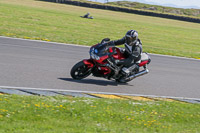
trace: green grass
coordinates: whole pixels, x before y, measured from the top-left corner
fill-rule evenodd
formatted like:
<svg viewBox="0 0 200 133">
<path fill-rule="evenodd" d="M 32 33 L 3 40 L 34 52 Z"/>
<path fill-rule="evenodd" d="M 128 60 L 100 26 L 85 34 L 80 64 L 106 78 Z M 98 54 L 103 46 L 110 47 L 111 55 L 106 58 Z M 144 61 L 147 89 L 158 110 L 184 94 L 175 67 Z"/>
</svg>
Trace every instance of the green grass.
<svg viewBox="0 0 200 133">
<path fill-rule="evenodd" d="M 160 54 L 172 55 L 196 58 L 200 58 L 200 24 L 180 21 L 146 16 L 111 11 L 87 8 L 81 7 L 62 4 L 51 3 L 31 0 L 0 0 L 0 35 L 4 36 L 8 36 L 22 38 L 43 40 L 50 41 L 67 43 L 85 45 L 90 45 L 90 46 L 99 42 L 105 37 L 109 37 L 113 40 L 119 39 L 123 37 L 126 32 L 131 29 L 136 29 L 139 33 L 139 37 L 143 43 L 143 48 L 145 52 L 155 53 Z M 88 12 L 96 19 L 91 20 L 89 19 L 85 19 L 78 17 Z"/>
<path fill-rule="evenodd" d="M 30 96 L 6 95 L 0 95 L 0 132 L 4 133 L 19 132 L 37 132 L 46 133 L 53 132 L 59 133 L 63 132 L 68 133 L 93 133 L 97 132 L 120 133 L 131 133 L 135 132 L 150 133 L 156 133 L 154 132 L 164 133 L 168 132 L 173 133 L 198 133 L 200 130 L 200 104 L 194 104 L 175 102 L 157 101 L 147 102 L 127 100 L 84 98 L 76 98 L 61 96 L 52 97 Z"/>
</svg>

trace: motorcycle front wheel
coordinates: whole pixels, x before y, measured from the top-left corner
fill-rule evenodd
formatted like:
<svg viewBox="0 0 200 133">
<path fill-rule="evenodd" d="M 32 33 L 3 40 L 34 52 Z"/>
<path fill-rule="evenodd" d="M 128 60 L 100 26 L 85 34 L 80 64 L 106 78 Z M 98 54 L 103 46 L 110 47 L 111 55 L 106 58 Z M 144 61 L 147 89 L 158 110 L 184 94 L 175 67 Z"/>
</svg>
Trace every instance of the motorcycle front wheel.
<svg viewBox="0 0 200 133">
<path fill-rule="evenodd" d="M 88 68 L 87 65 L 84 64 L 83 61 L 81 61 L 79 62 L 73 66 L 70 73 L 72 78 L 74 79 L 78 79 L 79 80 L 85 78 L 91 74 L 91 68 Z"/>
</svg>

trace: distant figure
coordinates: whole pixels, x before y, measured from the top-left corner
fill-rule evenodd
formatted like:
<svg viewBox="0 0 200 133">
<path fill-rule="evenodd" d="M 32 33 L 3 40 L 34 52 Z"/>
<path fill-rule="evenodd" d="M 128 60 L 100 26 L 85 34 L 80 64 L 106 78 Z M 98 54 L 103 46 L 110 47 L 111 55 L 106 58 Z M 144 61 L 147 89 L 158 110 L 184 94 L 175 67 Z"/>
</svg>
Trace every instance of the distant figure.
<svg viewBox="0 0 200 133">
<path fill-rule="evenodd" d="M 82 17 L 84 18 L 88 18 L 90 14 L 89 12 Z"/>
<path fill-rule="evenodd" d="M 89 18 L 90 13 L 89 12 L 83 16 L 79 16 L 83 18 L 93 19 L 93 17 L 91 15 Z"/>
</svg>

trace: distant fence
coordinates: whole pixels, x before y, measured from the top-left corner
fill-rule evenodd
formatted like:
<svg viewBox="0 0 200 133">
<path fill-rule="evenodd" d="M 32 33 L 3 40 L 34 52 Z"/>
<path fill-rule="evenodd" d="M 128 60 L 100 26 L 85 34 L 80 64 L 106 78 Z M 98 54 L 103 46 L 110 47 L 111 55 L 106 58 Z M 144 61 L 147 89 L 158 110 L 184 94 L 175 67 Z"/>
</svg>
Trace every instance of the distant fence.
<svg viewBox="0 0 200 133">
<path fill-rule="evenodd" d="M 116 11 L 131 13 L 142 15 L 158 17 L 172 19 L 178 20 L 191 22 L 200 23 L 200 19 L 187 17 L 173 15 L 158 13 L 143 11 L 142 11 L 131 9 L 119 7 L 110 6 L 106 5 L 101 5 L 89 3 L 79 2 L 79 1 L 63 0 L 40 0 L 42 1 L 53 2 L 58 3 L 69 4 L 73 5 L 86 7 L 93 8 L 109 10 Z"/>
</svg>

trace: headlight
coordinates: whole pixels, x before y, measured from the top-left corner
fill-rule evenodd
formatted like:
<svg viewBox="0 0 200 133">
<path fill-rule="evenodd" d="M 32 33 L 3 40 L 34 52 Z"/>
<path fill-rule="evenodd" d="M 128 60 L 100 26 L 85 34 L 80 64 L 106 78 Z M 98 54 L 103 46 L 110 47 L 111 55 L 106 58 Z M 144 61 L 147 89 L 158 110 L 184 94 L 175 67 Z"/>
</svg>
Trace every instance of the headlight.
<svg viewBox="0 0 200 133">
<path fill-rule="evenodd" d="M 94 59 L 94 60 L 99 60 L 100 58 L 99 56 L 95 54 L 95 53 L 98 53 L 97 50 L 95 50 L 94 48 L 90 50 L 90 55 L 92 59 Z M 96 52 L 94 53 L 94 52 Z"/>
<path fill-rule="evenodd" d="M 97 60 L 101 59 L 100 58 L 100 57 L 93 53 L 91 53 L 91 58 Z"/>
</svg>

